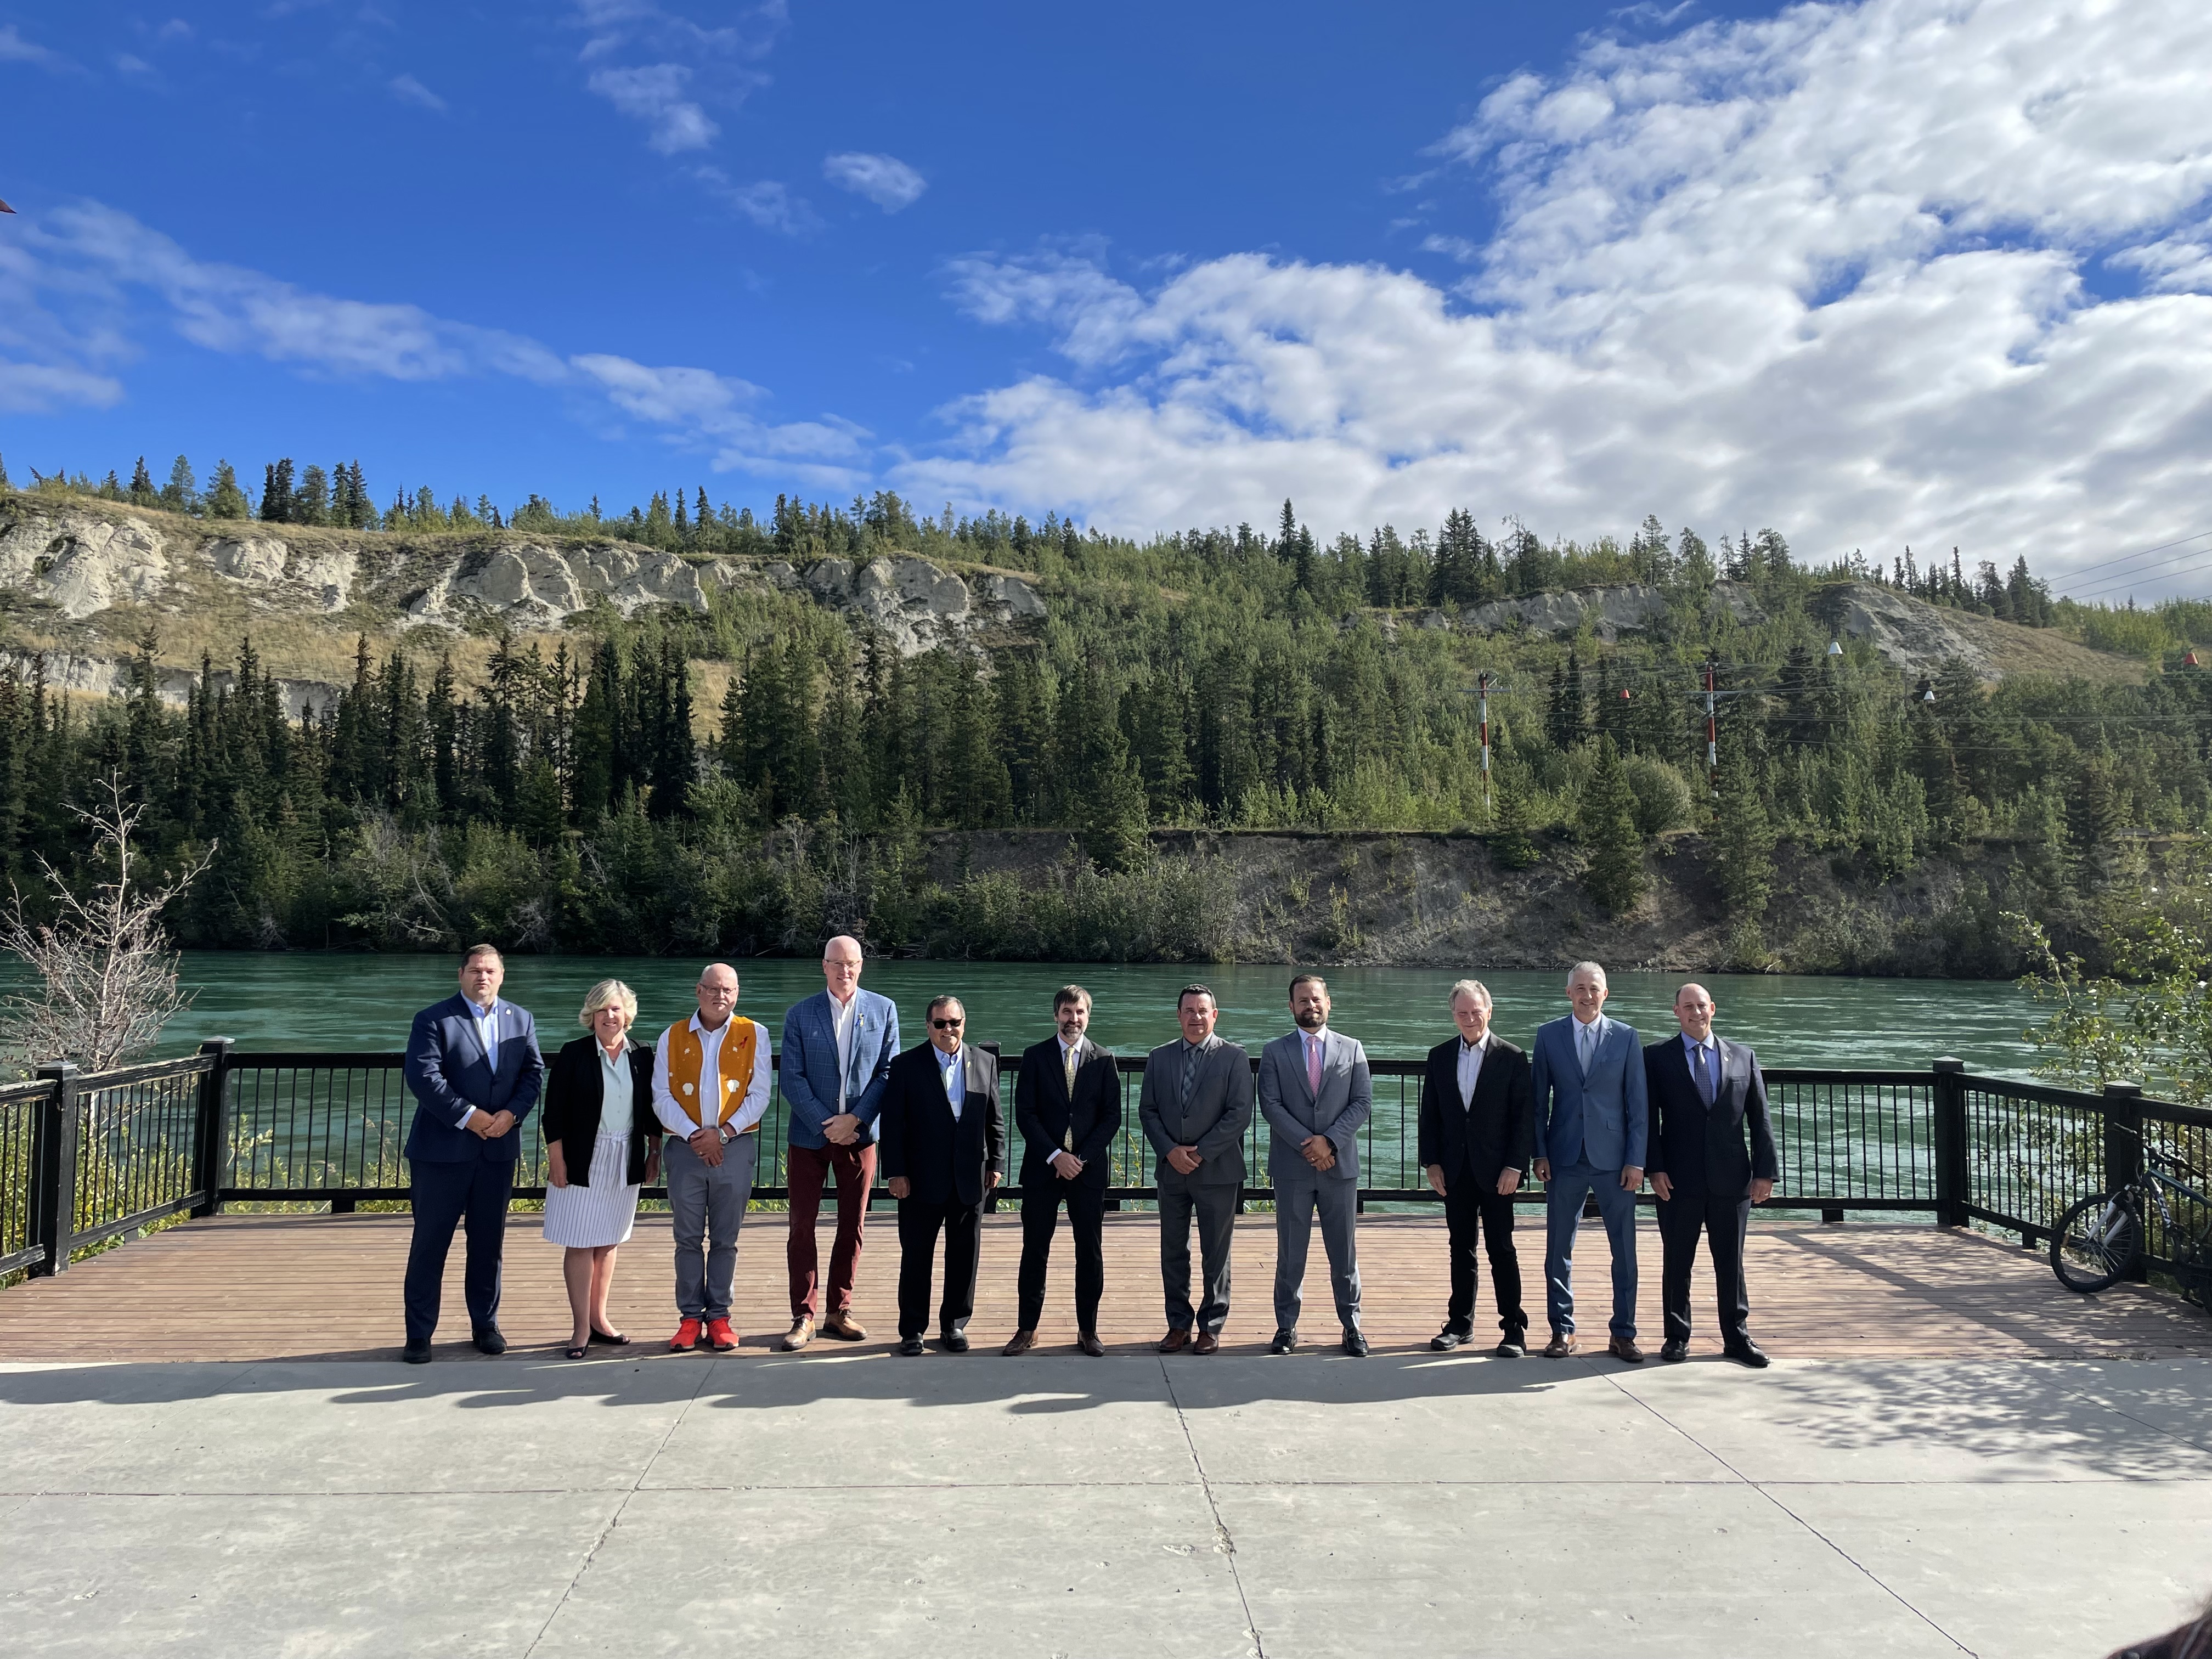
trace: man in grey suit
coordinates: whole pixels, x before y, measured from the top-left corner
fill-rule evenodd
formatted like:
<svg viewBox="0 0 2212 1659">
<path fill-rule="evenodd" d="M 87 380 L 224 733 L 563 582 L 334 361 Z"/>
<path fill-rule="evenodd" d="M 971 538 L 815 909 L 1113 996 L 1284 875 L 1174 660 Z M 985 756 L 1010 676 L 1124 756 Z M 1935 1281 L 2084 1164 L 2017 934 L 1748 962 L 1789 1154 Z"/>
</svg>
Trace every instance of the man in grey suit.
<svg viewBox="0 0 2212 1659">
<path fill-rule="evenodd" d="M 1602 1015 L 1608 988 L 1603 967 L 1584 961 L 1571 969 L 1566 988 L 1573 1013 L 1539 1027 L 1534 1046 L 1531 1085 L 1535 1121 L 1534 1170 L 1546 1186 L 1547 1214 L 1547 1276 L 1551 1338 L 1546 1357 L 1564 1358 L 1577 1349 L 1571 1282 L 1573 1248 L 1585 1196 L 1595 1192 L 1611 1249 L 1613 1301 L 1608 1353 L 1635 1364 L 1645 1357 L 1635 1341 L 1638 1275 L 1635 1224 L 1636 1194 L 1643 1184 L 1649 1129 L 1646 1073 L 1636 1030 Z"/>
<path fill-rule="evenodd" d="M 1345 1352 L 1363 1358 L 1370 1350 L 1360 1327 L 1360 1286 L 1355 1246 L 1358 1131 L 1371 1114 L 1373 1088 L 1363 1045 L 1329 1030 L 1330 998 L 1323 979 L 1304 972 L 1290 982 L 1290 1009 L 1298 1029 L 1266 1045 L 1256 1078 L 1258 1104 L 1272 1131 L 1268 1167 L 1275 1192 L 1278 1253 L 1274 1291 L 1277 1328 L 1270 1351 L 1285 1355 L 1295 1348 L 1314 1215 L 1318 1212 Z"/>
<path fill-rule="evenodd" d="M 1232 1227 L 1245 1171 L 1242 1143 L 1255 1110 L 1251 1068 L 1247 1051 L 1217 1036 L 1218 1004 L 1209 987 L 1191 984 L 1178 994 L 1177 1015 L 1183 1037 L 1152 1051 L 1146 1062 L 1139 1101 L 1140 1124 L 1159 1158 L 1154 1174 L 1161 1224 L 1161 1261 L 1169 1328 L 1158 1351 L 1170 1354 L 1187 1346 L 1200 1356 L 1216 1352 L 1228 1310 Z M 1196 1214 L 1204 1278 L 1200 1303 L 1194 1312 L 1190 1297 L 1190 1224 Z"/>
</svg>

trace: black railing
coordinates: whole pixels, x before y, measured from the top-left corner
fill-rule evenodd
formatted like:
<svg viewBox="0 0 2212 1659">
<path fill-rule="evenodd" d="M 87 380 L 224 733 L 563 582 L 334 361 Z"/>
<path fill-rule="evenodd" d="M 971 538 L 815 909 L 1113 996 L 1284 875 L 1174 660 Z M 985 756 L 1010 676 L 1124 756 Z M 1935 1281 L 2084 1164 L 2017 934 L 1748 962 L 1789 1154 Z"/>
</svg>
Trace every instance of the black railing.
<svg viewBox="0 0 2212 1659">
<path fill-rule="evenodd" d="M 193 1056 L 91 1076 L 51 1066 L 34 1082 L 0 1086 L 0 1271 L 62 1272 L 73 1253 L 187 1211 L 207 1214 L 228 1203 L 323 1203 L 342 1213 L 365 1201 L 409 1198 L 404 1140 L 412 1112 L 398 1052 L 236 1052 L 218 1039 Z M 1848 1212 L 1922 1213 L 1950 1225 L 1978 1219 L 2016 1231 L 2033 1246 L 2075 1200 L 2132 1177 L 2148 1145 L 2205 1165 L 2212 1151 L 2212 1112 L 2147 1099 L 2130 1084 L 2094 1094 L 1967 1073 L 1958 1060 L 1938 1060 L 1927 1070 L 1773 1069 L 1765 1073 L 1781 1170 L 1771 1206 L 1841 1221 Z M 1423 1060 L 1374 1058 L 1375 1108 L 1360 1136 L 1361 1204 L 1434 1202 L 1418 1163 L 1418 1111 Z M 1153 1156 L 1137 1120 L 1143 1059 L 1118 1060 L 1124 1121 L 1110 1148 L 1109 1200 L 1151 1201 Z M 777 1059 L 755 1198 L 785 1199 L 788 1118 Z M 1268 1200 L 1268 1126 L 1257 1114 L 1246 1140 L 1246 1200 Z M 526 1131 L 515 1195 L 541 1199 L 545 1172 L 543 1141 Z M 1012 1181 L 1023 1152 L 1012 1109 L 1014 1066 L 1001 1066 Z M 2164 1267 L 2167 1240 L 2154 1226 L 2151 1265 Z M 1529 1182 L 1521 1201 L 1543 1202 L 1541 1184 Z"/>
</svg>

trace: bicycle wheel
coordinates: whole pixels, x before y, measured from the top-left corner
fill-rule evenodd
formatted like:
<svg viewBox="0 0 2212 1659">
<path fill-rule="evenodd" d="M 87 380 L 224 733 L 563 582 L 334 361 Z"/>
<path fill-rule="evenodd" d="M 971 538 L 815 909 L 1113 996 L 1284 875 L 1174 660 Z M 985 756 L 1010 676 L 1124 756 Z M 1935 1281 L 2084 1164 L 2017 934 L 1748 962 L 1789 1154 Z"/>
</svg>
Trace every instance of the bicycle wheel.
<svg viewBox="0 0 2212 1659">
<path fill-rule="evenodd" d="M 2066 1212 L 2051 1237 L 2049 1253 L 2051 1267 L 2059 1281 L 2070 1290 L 2085 1294 L 2102 1291 L 2128 1274 L 2142 1247 L 2142 1229 L 2129 1194 L 2099 1194 L 2081 1200 Z"/>
</svg>

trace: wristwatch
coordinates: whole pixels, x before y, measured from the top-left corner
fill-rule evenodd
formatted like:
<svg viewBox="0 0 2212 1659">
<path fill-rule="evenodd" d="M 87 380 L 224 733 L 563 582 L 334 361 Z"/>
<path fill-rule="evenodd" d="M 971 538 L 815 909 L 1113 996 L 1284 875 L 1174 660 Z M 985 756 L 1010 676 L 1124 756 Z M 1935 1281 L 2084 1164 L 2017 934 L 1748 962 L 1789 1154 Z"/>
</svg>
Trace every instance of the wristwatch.
<svg viewBox="0 0 2212 1659">
<path fill-rule="evenodd" d="M 726 1146 L 735 1137 L 726 1123 L 721 1123 L 717 1126 L 720 1144 Z"/>
</svg>

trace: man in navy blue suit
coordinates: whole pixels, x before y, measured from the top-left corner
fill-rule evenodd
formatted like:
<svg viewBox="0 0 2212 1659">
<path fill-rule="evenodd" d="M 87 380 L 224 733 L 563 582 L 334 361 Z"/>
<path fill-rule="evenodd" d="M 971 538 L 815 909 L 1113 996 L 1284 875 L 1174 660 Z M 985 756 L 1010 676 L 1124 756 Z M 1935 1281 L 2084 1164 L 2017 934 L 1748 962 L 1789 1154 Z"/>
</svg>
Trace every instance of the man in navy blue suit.
<svg viewBox="0 0 2212 1659">
<path fill-rule="evenodd" d="M 1573 1247 L 1585 1195 L 1595 1191 L 1609 1242 L 1613 1298 L 1608 1353 L 1633 1364 L 1644 1358 L 1635 1340 L 1638 1283 L 1634 1200 L 1642 1185 L 1649 1128 L 1645 1067 L 1635 1029 L 1602 1015 L 1608 988 L 1603 967 L 1583 961 L 1571 969 L 1566 988 L 1573 1013 L 1539 1027 L 1534 1042 L 1531 1081 L 1535 1115 L 1534 1172 L 1546 1187 L 1547 1207 L 1547 1306 L 1552 1334 L 1546 1357 L 1562 1358 L 1577 1351 L 1571 1280 Z"/>
<path fill-rule="evenodd" d="M 413 1020 L 404 1066 L 404 1079 L 417 1104 L 404 1150 L 410 1163 L 413 1231 L 404 1284 L 406 1340 L 402 1357 L 410 1364 L 428 1363 L 439 1316 L 445 1267 L 456 1225 L 466 1224 L 465 1291 L 475 1346 L 489 1355 L 503 1352 L 507 1345 L 497 1324 L 504 1230 L 520 1142 L 520 1124 L 538 1099 L 544 1068 L 530 1012 L 499 997 L 504 963 L 495 947 L 482 943 L 469 949 L 459 971 L 460 993 L 419 1012 Z"/>
</svg>

